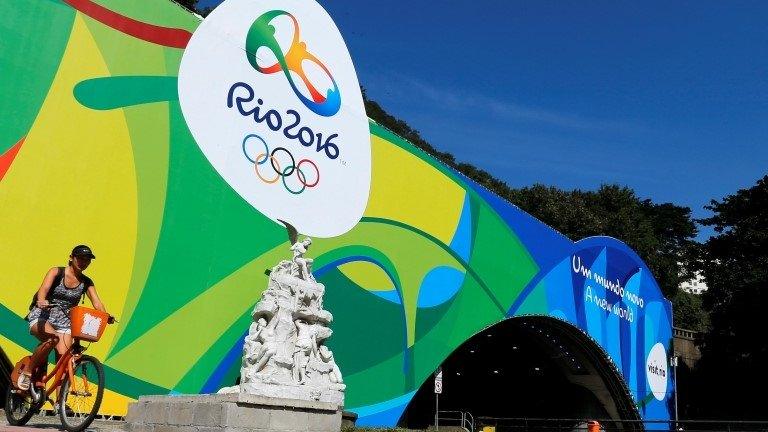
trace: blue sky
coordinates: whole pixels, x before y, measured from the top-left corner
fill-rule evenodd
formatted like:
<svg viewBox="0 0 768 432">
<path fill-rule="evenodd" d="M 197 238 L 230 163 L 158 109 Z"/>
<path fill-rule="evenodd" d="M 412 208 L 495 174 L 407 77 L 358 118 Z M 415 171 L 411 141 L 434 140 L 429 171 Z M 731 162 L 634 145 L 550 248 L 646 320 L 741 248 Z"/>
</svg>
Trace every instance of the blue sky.
<svg viewBox="0 0 768 432">
<path fill-rule="evenodd" d="M 688 206 L 698 218 L 709 214 L 702 207 L 710 201 L 749 186 L 768 172 L 768 30 L 768 2 L 495 1 L 320 0 L 339 27 L 349 47 L 360 81 L 371 98 L 421 132 L 435 147 L 487 170 L 516 188 L 538 182 L 563 188 L 595 189 L 604 182 L 631 186 L 641 197 Z M 218 1 L 202 0 L 204 6 Z"/>
</svg>

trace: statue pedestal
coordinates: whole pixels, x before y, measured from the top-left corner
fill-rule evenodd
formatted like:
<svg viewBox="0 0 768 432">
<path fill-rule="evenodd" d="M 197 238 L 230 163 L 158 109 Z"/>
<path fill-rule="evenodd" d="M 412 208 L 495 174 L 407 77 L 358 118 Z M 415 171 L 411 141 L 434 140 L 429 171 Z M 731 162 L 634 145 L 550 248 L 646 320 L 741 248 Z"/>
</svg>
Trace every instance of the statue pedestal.
<svg viewBox="0 0 768 432">
<path fill-rule="evenodd" d="M 240 389 L 243 399 L 247 396 L 273 398 L 284 400 L 302 400 L 306 401 L 327 403 L 343 408 L 344 402 L 344 392 L 338 390 L 326 388 L 315 388 L 302 385 L 296 385 L 266 384 L 262 382 L 252 382 L 233 387 L 231 389 Z"/>
<path fill-rule="evenodd" d="M 127 432 L 211 432 L 223 430 L 229 432 L 340 432 L 342 417 L 342 407 L 335 403 L 320 401 L 311 401 L 241 393 L 229 394 L 168 396 L 141 396 L 138 401 L 129 405 L 126 423 Z"/>
</svg>

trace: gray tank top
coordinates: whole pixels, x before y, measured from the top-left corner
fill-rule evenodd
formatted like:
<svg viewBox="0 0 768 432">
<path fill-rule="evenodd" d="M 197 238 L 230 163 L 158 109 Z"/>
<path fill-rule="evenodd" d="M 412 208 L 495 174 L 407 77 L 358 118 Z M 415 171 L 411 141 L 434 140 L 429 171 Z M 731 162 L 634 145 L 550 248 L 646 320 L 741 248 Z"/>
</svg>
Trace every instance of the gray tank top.
<svg viewBox="0 0 768 432">
<path fill-rule="evenodd" d="M 83 295 L 86 288 L 85 283 L 81 282 L 76 288 L 69 288 L 65 287 L 64 276 L 57 286 L 53 288 L 53 292 L 50 299 L 64 302 L 68 304 L 70 308 L 77 305 Z"/>
</svg>

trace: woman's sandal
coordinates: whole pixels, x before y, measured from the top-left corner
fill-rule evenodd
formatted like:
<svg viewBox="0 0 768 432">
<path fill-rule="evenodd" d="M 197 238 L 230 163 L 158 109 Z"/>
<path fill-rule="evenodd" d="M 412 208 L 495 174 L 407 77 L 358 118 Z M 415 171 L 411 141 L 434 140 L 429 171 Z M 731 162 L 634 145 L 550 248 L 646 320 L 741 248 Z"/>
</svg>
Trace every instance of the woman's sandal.
<svg viewBox="0 0 768 432">
<path fill-rule="evenodd" d="M 25 391 L 29 390 L 30 385 L 32 380 L 31 374 L 25 371 L 20 373 L 16 383 L 16 387 L 20 390 Z"/>
</svg>

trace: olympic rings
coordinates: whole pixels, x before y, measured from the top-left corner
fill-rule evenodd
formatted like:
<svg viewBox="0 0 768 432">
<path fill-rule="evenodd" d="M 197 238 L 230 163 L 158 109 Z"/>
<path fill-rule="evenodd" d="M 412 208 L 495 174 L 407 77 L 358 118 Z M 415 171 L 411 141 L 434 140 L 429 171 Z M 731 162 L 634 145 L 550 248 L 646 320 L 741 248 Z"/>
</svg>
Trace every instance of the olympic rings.
<svg viewBox="0 0 768 432">
<path fill-rule="evenodd" d="M 278 147 L 270 152 L 269 147 L 265 140 L 256 134 L 250 134 L 245 136 L 242 142 L 242 150 L 245 157 L 248 161 L 254 165 L 254 169 L 258 178 L 265 183 L 270 184 L 276 183 L 282 177 L 282 184 L 289 193 L 296 195 L 303 193 L 305 189 L 315 187 L 319 184 L 320 178 L 320 172 L 316 163 L 309 159 L 302 159 L 297 163 L 292 153 L 284 147 Z M 260 152 L 256 158 L 252 158 L 247 149 L 246 144 L 250 138 L 257 138 L 264 146 L 264 152 Z M 276 176 L 271 179 L 266 178 L 259 170 L 259 166 L 266 164 L 267 160 L 270 160 L 270 165 Z M 316 172 L 315 179 L 312 183 L 308 183 L 307 179 L 307 175 L 302 168 L 303 164 L 312 166 Z M 296 177 L 301 185 L 300 189 L 293 189 L 288 185 L 287 178 L 292 176 L 295 172 Z M 290 163 L 283 168 L 280 163 L 277 154 L 278 152 L 285 153 L 290 159 Z"/>
</svg>

